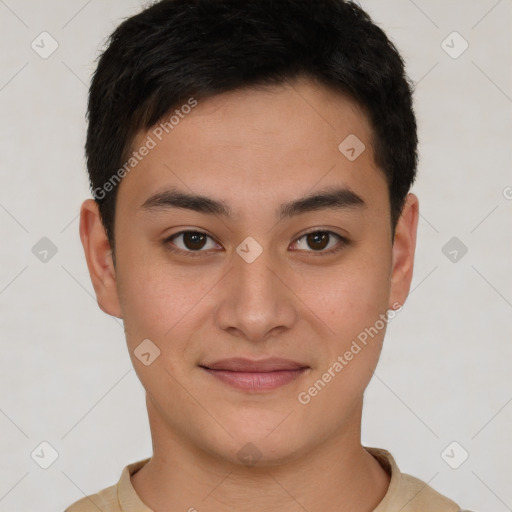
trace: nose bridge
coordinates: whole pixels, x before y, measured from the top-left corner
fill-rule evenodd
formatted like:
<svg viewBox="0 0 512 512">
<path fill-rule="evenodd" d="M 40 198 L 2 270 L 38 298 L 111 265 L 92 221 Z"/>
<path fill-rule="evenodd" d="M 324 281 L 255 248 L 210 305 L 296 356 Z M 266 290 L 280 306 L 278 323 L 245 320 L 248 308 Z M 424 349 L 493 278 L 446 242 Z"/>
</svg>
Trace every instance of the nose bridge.
<svg viewBox="0 0 512 512">
<path fill-rule="evenodd" d="M 240 298 L 245 301 L 249 299 L 256 303 L 262 301 L 272 301 L 278 298 L 275 296 L 278 294 L 275 271 L 272 271 L 272 265 L 276 265 L 275 260 L 273 262 L 269 251 L 264 251 L 253 261 L 247 261 L 240 256 L 239 261 L 235 261 L 235 274 L 238 284 L 236 288 Z"/>
</svg>

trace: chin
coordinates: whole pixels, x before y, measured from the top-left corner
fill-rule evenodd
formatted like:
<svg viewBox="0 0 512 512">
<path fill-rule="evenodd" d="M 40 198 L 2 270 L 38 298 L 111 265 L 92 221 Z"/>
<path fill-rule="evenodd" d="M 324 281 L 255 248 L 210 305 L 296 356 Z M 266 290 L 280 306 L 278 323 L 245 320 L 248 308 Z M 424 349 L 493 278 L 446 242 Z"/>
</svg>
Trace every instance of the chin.
<svg viewBox="0 0 512 512">
<path fill-rule="evenodd" d="M 283 421 L 281 417 L 277 423 L 259 428 L 244 429 L 240 427 L 237 431 L 233 426 L 229 431 L 238 433 L 227 441 L 228 446 L 217 447 L 231 463 L 241 466 L 252 467 L 269 467 L 282 465 L 293 461 L 306 451 L 307 440 L 302 440 L 278 423 Z"/>
</svg>

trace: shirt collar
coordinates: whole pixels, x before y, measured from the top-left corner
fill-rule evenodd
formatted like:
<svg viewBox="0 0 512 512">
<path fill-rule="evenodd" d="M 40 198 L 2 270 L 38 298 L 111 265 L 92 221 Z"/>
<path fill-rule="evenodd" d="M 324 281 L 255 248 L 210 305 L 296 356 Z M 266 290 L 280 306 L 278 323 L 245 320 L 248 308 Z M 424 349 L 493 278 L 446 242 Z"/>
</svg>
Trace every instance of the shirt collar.
<svg viewBox="0 0 512 512">
<path fill-rule="evenodd" d="M 140 498 L 133 487 L 130 478 L 133 474 L 147 463 L 152 457 L 147 458 L 128 465 L 123 469 L 117 488 L 117 496 L 122 512 L 153 512 L 150 508 L 145 505 Z"/>
</svg>

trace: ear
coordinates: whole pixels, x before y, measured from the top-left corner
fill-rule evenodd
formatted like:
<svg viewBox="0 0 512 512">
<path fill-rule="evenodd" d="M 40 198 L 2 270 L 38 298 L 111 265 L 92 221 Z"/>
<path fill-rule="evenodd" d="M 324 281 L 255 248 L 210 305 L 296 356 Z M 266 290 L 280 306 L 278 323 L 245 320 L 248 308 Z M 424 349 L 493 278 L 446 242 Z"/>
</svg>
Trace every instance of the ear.
<svg viewBox="0 0 512 512">
<path fill-rule="evenodd" d="M 397 223 L 392 251 L 393 259 L 391 275 L 391 289 L 388 309 L 398 309 L 404 304 L 409 292 L 412 279 L 416 241 L 419 210 L 419 202 L 416 195 L 409 193 L 406 198 L 402 213 Z M 400 306 L 396 306 L 398 302 Z"/>
<path fill-rule="evenodd" d="M 101 310 L 110 315 L 122 318 L 122 314 L 119 302 L 114 264 L 112 258 L 112 253 L 104 227 L 102 223 L 97 203 L 92 199 L 88 199 L 82 204 L 80 212 L 80 237 L 84 250 L 88 268 L 91 279 L 95 292 L 98 304 Z"/>
</svg>

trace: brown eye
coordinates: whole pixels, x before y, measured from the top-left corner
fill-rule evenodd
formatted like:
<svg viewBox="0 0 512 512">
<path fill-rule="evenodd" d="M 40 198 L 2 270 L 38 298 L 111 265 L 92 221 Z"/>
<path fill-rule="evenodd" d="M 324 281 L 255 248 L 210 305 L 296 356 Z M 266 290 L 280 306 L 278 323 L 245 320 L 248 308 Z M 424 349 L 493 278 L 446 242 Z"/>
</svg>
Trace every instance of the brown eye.
<svg viewBox="0 0 512 512">
<path fill-rule="evenodd" d="M 183 253 L 194 256 L 198 253 L 197 255 L 203 255 L 200 253 L 206 253 L 208 249 L 217 248 L 217 245 L 210 236 L 203 232 L 190 230 L 180 232 L 173 235 L 164 241 L 164 243 L 170 250 Z M 209 239 L 212 246 L 207 247 Z"/>
<path fill-rule="evenodd" d="M 198 250 L 203 248 L 207 237 L 203 233 L 195 232 L 187 232 L 183 234 L 183 240 L 184 244 L 188 249 L 193 250 Z"/>
<path fill-rule="evenodd" d="M 306 237 L 308 245 L 312 248 L 316 250 L 321 250 L 325 248 L 328 244 L 330 236 L 327 232 L 315 232 L 313 233 L 309 233 Z"/>
<path fill-rule="evenodd" d="M 295 242 L 295 248 L 302 251 L 312 253 L 319 253 L 319 255 L 327 255 L 335 253 L 343 249 L 348 243 L 347 239 L 331 231 L 325 231 L 317 230 L 305 234 Z M 338 244 L 335 243 L 338 238 Z M 323 250 L 327 248 L 329 250 Z"/>
<path fill-rule="evenodd" d="M 211 249 L 219 249 L 218 244 L 214 241 L 212 237 L 201 231 L 186 230 L 175 234 L 163 241 L 164 245 L 168 250 L 188 256 L 209 256 Z M 298 250 L 320 256 L 324 255 L 327 256 L 338 252 L 350 244 L 347 239 L 333 232 L 324 230 L 316 230 L 305 234 L 294 243 L 294 250 Z M 336 245 L 336 239 L 338 239 L 338 243 Z M 208 247 L 209 241 L 211 245 Z"/>
</svg>

